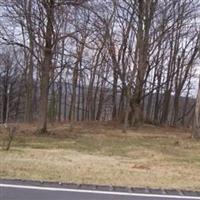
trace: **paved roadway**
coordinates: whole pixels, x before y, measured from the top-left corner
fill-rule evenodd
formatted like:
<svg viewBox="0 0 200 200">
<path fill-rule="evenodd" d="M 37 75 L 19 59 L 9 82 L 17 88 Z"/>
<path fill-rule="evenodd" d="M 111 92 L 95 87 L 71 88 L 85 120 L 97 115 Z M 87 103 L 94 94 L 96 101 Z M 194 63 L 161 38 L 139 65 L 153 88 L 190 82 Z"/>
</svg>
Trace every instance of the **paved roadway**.
<svg viewBox="0 0 200 200">
<path fill-rule="evenodd" d="M 193 194 L 191 196 L 175 195 L 157 194 L 147 193 L 141 194 L 143 193 L 124 192 L 106 191 L 80 189 L 72 189 L 64 187 L 53 187 L 41 186 L 32 184 L 21 184 L 13 182 L 13 184 L 9 183 L 4 183 L 0 182 L 0 200 L 174 200 L 183 199 L 192 200 L 197 199 L 195 200 L 200 200 L 200 196 Z"/>
</svg>

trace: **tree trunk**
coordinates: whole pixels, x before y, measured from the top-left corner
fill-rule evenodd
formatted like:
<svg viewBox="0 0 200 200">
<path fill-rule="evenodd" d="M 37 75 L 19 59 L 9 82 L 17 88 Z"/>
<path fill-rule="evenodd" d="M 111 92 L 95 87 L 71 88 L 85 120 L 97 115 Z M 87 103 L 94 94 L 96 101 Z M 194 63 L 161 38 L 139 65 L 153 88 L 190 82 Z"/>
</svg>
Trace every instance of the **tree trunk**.
<svg viewBox="0 0 200 200">
<path fill-rule="evenodd" d="M 114 79 L 113 83 L 112 100 L 113 107 L 112 114 L 112 119 L 115 120 L 116 120 L 117 116 L 117 87 L 118 79 L 118 75 L 116 69 L 117 71 L 116 67 L 114 67 L 113 74 Z"/>
<path fill-rule="evenodd" d="M 40 133 L 46 133 L 47 131 L 47 123 L 48 105 L 48 101 L 49 85 L 49 81 L 50 69 L 52 68 L 53 48 L 52 40 L 53 36 L 53 28 L 54 8 L 54 1 L 52 0 L 51 1 L 47 3 L 43 3 L 46 5 L 44 5 L 47 12 L 47 23 L 45 37 L 45 38 L 44 59 L 41 68 L 41 80 L 40 87 L 41 91 L 40 96 L 40 125 L 39 129 Z"/>
<path fill-rule="evenodd" d="M 68 91 L 67 86 L 68 88 L 67 81 L 65 81 L 65 89 L 64 102 L 64 121 L 68 120 L 67 119 L 67 98 L 68 92 L 67 94 Z"/>
<path fill-rule="evenodd" d="M 179 105 L 180 91 L 177 91 L 174 97 L 174 112 L 173 121 L 173 125 L 176 126 L 178 122 L 179 116 Z"/>
<path fill-rule="evenodd" d="M 59 93 L 58 102 L 59 100 L 58 107 L 58 119 L 59 123 L 61 120 L 62 111 L 61 113 L 62 106 L 62 73 L 64 66 L 63 67 L 64 63 L 64 44 L 65 40 L 62 40 L 62 48 L 61 61 L 61 65 L 59 79 Z"/>
<path fill-rule="evenodd" d="M 77 89 L 78 73 L 78 69 L 79 61 L 77 61 L 74 68 L 73 74 L 72 93 L 70 106 L 69 117 L 69 121 L 73 123 L 75 120 L 75 113 L 76 99 L 77 93 L 76 95 Z"/>
<path fill-rule="evenodd" d="M 31 14 L 32 12 L 32 1 L 30 0 L 28 3 L 27 26 L 29 38 L 29 46 L 30 50 L 29 57 L 28 66 L 28 70 L 26 90 L 26 94 L 25 111 L 25 121 L 30 122 L 28 123 L 32 122 L 33 118 L 33 81 L 33 63 L 34 45 L 34 34 L 32 28 L 33 30 Z"/>
<path fill-rule="evenodd" d="M 148 69 L 149 64 L 149 45 L 150 29 L 151 23 L 153 19 L 156 5 L 158 1 L 142 0 L 138 0 L 138 26 L 137 37 L 138 59 L 138 66 L 136 82 L 135 88 L 134 95 L 131 100 L 131 111 L 129 115 L 129 117 L 131 125 L 140 125 L 143 121 L 143 113 L 142 104 L 143 100 L 142 97 L 144 93 L 143 88 L 144 83 L 145 79 L 145 75 Z"/>
</svg>

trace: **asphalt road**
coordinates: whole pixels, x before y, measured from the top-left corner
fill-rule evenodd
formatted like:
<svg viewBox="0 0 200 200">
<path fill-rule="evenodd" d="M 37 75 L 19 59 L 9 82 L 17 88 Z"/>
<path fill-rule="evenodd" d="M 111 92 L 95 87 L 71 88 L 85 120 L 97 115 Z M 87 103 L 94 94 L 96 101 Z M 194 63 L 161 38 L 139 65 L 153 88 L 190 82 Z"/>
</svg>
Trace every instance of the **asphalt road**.
<svg viewBox="0 0 200 200">
<path fill-rule="evenodd" d="M 108 191 L 89 190 L 77 189 L 73 189 L 62 187 L 51 187 L 30 185 L 10 184 L 1 183 L 0 181 L 0 200 L 169 200 L 186 199 L 191 200 L 195 199 L 200 200 L 200 196 L 189 196 L 169 195 L 146 193 L 147 194 L 137 193 L 120 192 Z"/>
</svg>

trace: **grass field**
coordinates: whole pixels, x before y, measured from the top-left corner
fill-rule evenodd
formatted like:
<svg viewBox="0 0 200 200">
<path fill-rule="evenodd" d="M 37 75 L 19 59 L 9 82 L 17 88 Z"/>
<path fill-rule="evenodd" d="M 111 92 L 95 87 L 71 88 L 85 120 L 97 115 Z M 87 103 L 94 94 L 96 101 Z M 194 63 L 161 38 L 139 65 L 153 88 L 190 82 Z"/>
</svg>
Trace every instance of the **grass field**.
<svg viewBox="0 0 200 200">
<path fill-rule="evenodd" d="M 149 187 L 154 188 L 174 188 L 200 190 L 200 142 L 193 140 L 188 132 L 171 128 L 157 128 L 153 126 L 144 126 L 143 128 L 135 130 L 130 130 L 125 134 L 117 127 L 110 125 L 91 123 L 93 124 L 77 124 L 72 134 L 67 125 L 58 125 L 50 127 L 50 134 L 46 136 L 38 136 L 34 134 L 36 127 L 25 125 L 21 125 L 13 141 L 10 151 L 0 150 L 0 178 L 43 180 L 82 183 L 103 184 L 107 184 L 125 186 Z M 4 134 L 0 134 L 1 144 L 5 138 Z"/>
</svg>

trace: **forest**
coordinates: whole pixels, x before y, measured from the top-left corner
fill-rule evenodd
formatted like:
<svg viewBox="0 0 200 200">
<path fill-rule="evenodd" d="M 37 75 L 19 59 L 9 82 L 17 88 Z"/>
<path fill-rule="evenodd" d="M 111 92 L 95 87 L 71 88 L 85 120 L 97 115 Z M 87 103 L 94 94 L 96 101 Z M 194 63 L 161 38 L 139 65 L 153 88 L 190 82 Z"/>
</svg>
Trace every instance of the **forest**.
<svg viewBox="0 0 200 200">
<path fill-rule="evenodd" d="M 77 122 L 90 122 L 94 121 L 103 122 L 113 121 L 122 125 L 124 133 L 130 127 L 139 127 L 146 123 L 148 124 L 192 128 L 194 138 L 200 138 L 200 96 L 199 79 L 200 15 L 200 2 L 196 0 L 102 0 L 23 0 L 9 1 L 0 0 L 0 7 L 0 120 L 1 124 L 10 123 L 18 123 L 22 122 L 29 123 L 38 122 L 38 132 L 43 133 L 48 132 L 48 125 L 57 122 L 63 122 L 72 126 Z"/>
<path fill-rule="evenodd" d="M 90 184 L 93 195 L 99 189 L 100 193 L 108 187 L 108 193 L 118 188 L 120 192 L 128 191 L 139 192 L 143 191 L 144 195 L 160 194 L 149 198 L 164 199 L 200 199 L 200 140 L 200 0 L 0 0 L 0 198 L 6 199 L 72 199 L 69 193 L 64 193 L 62 189 L 73 186 L 77 189 L 87 189 Z M 41 190 L 35 191 L 35 196 L 25 197 L 34 190 L 19 190 L 20 182 L 24 189 L 30 186 L 40 186 L 43 190 L 45 185 L 49 187 L 47 198 Z M 106 199 L 106 196 L 92 196 L 91 199 Z M 111 199 L 122 199 L 122 196 L 115 197 L 109 194 Z M 53 187 L 57 188 L 53 193 L 49 191 Z M 82 197 L 79 199 L 90 199 L 89 196 Z M 139 195 L 138 199 L 148 199 Z M 60 194 L 66 195 L 62 198 L 58 198 Z M 186 195 L 197 195 L 191 198 Z M 11 187 L 4 184 L 11 183 Z M 136 199 L 132 195 L 130 199 Z M 61 192 L 57 191 L 60 187 Z"/>
</svg>

